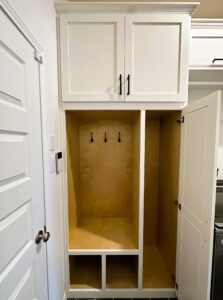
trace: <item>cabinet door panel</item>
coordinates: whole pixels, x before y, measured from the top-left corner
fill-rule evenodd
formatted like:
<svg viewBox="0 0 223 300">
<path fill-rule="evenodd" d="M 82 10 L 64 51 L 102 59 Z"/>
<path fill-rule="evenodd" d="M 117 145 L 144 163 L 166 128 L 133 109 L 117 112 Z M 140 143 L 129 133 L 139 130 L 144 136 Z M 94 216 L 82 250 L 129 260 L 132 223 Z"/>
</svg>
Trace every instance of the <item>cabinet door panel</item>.
<svg viewBox="0 0 223 300">
<path fill-rule="evenodd" d="M 165 15 L 149 15 L 130 15 L 126 16 L 126 28 L 125 66 L 126 76 L 130 74 L 130 95 L 126 95 L 126 100 L 141 101 L 186 101 L 187 95 L 187 79 L 188 73 L 187 69 L 188 51 L 189 23 L 189 16 Z"/>
<path fill-rule="evenodd" d="M 62 95 L 63 101 L 94 101 L 119 100 L 123 99 L 123 92 L 120 96 L 120 83 L 119 76 L 124 74 L 124 17 L 121 15 L 100 15 L 96 14 L 92 15 L 85 15 L 67 14 L 61 16 L 60 22 L 61 34 L 61 60 L 62 82 Z"/>
<path fill-rule="evenodd" d="M 204 23 L 196 21 L 192 23 L 191 37 L 190 46 L 190 68 L 208 68 L 212 69 L 214 68 L 219 69 L 223 69 L 223 29 L 221 26 L 217 26 L 211 23 L 204 25 Z"/>
<path fill-rule="evenodd" d="M 214 217 L 217 169 L 217 153 L 219 136 L 220 118 L 220 106 L 221 92 L 215 92 L 188 106 L 183 112 L 185 120 L 182 126 L 181 155 L 180 178 L 179 200 L 181 204 L 181 210 L 179 211 L 178 222 L 177 261 L 177 278 L 179 299 L 196 300 L 208 300 L 210 295 L 212 252 L 214 225 Z"/>
</svg>

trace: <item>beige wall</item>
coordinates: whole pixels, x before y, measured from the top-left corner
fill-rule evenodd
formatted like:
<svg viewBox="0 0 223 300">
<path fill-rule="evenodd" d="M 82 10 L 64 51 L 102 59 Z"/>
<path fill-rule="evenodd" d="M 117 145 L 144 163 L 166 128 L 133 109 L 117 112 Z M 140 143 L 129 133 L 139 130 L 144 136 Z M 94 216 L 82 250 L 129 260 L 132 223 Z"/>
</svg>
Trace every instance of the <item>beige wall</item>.
<svg viewBox="0 0 223 300">
<path fill-rule="evenodd" d="M 223 0 L 201 0 L 196 1 L 190 0 L 192 1 L 184 0 L 138 0 L 140 1 L 132 0 L 111 0 L 109 1 L 116 2 L 122 2 L 126 1 L 137 2 L 147 2 L 145 1 L 152 2 L 196 2 L 200 2 L 200 5 L 193 17 L 200 18 L 223 18 Z M 93 1 L 93 2 L 97 0 L 77 0 L 78 2 Z M 100 1 L 107 2 L 106 0 L 102 0 Z M 75 2 L 74 0 L 70 0 L 71 2 Z"/>
</svg>

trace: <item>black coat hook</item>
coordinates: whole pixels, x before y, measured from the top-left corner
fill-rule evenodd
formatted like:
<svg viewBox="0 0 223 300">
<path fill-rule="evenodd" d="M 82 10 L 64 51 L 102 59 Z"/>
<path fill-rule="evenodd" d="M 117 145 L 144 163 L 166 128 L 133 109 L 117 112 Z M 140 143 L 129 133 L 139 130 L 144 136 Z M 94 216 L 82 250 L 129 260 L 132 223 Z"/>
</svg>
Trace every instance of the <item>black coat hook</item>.
<svg viewBox="0 0 223 300">
<path fill-rule="evenodd" d="M 107 133 L 105 131 L 104 136 L 104 141 L 106 144 L 108 140 L 107 137 Z"/>
<path fill-rule="evenodd" d="M 90 142 L 93 143 L 94 142 L 93 133 L 92 131 L 91 133 L 91 137 Z"/>
<path fill-rule="evenodd" d="M 119 131 L 118 136 L 118 143 L 121 143 L 121 135 Z"/>
</svg>

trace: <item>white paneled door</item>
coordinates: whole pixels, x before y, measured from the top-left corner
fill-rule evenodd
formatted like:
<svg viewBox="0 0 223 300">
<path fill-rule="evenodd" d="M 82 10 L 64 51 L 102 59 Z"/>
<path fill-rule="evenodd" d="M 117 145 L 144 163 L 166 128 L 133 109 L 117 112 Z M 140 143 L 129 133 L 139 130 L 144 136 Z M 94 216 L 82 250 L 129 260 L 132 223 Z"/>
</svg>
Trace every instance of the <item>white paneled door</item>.
<svg viewBox="0 0 223 300">
<path fill-rule="evenodd" d="M 185 102 L 187 98 L 188 74 L 187 70 L 188 66 L 188 48 L 189 46 L 188 39 L 190 27 L 190 18 L 186 15 L 178 15 L 170 14 L 166 15 L 158 14 L 130 14 L 126 15 L 125 30 L 125 58 L 126 100 L 134 101 L 138 101 Z"/>
<path fill-rule="evenodd" d="M 39 84 L 39 68 L 38 63 L 34 58 L 34 50 L 25 38 L 0 9 L 0 246 L 0 300 L 17 299 L 25 300 L 34 299 L 44 300 L 48 299 L 47 289 L 46 244 L 41 241 L 38 245 L 34 242 L 38 231 L 44 227 L 44 202 L 43 179 L 40 101 Z"/>
<path fill-rule="evenodd" d="M 181 206 L 181 210 L 179 210 L 178 229 L 177 258 L 177 282 L 179 299 L 184 300 L 210 300 L 210 294 L 211 272 L 214 223 L 214 217 L 216 186 L 217 168 L 217 153 L 219 137 L 221 92 L 215 92 L 190 105 L 183 110 L 184 122 L 182 126 L 181 157 L 180 184 L 179 199 Z"/>
<path fill-rule="evenodd" d="M 124 16 L 120 14 L 65 14 L 60 16 L 61 44 L 61 58 L 63 62 L 61 67 L 62 77 L 62 95 L 63 101 L 103 101 L 124 100 Z"/>
</svg>

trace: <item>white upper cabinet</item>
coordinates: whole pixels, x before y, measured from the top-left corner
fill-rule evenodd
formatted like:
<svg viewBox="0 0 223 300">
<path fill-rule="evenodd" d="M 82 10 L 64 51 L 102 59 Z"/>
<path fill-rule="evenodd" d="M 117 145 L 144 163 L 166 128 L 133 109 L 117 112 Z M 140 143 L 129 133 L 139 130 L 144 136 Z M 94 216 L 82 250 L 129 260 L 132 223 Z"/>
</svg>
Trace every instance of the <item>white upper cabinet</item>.
<svg viewBox="0 0 223 300">
<path fill-rule="evenodd" d="M 116 14 L 66 14 L 61 16 L 60 20 L 61 38 L 61 61 L 62 83 L 62 97 L 63 101 L 105 101 L 122 100 L 124 96 L 123 84 L 124 76 L 124 16 Z"/>
<path fill-rule="evenodd" d="M 196 7 L 198 3 L 88 3 L 88 5 L 79 3 L 58 3 L 56 6 L 60 21 L 60 50 L 61 72 L 62 102 L 112 102 L 155 102 L 166 103 L 170 102 L 181 103 L 187 102 L 189 53 L 190 26 L 191 20 L 190 15 Z"/>
<path fill-rule="evenodd" d="M 187 97 L 188 71 L 188 41 L 190 25 L 190 18 L 186 15 L 179 15 L 171 14 L 167 15 L 157 14 L 147 14 L 143 15 L 126 15 L 125 37 L 126 41 L 125 50 L 125 73 L 127 82 L 126 87 L 126 100 L 137 101 L 159 101 L 164 102 L 186 101 Z"/>
<path fill-rule="evenodd" d="M 219 20 L 210 19 L 210 20 L 205 19 L 199 20 L 201 19 L 196 19 L 192 21 L 190 55 L 190 67 L 193 69 L 212 69 L 216 68 L 220 69 L 223 68 L 223 22 Z"/>
</svg>

